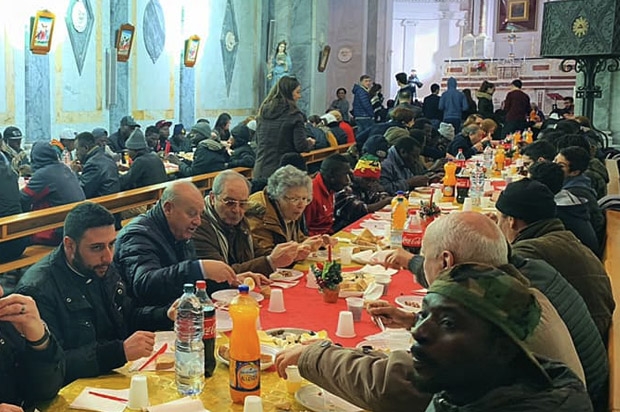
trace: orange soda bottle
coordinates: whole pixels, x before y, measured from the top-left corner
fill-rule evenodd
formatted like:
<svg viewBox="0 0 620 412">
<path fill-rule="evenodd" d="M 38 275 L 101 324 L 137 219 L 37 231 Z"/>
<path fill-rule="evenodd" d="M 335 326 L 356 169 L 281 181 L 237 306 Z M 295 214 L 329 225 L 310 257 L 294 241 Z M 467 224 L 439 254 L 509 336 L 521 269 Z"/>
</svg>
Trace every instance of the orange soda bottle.
<svg viewBox="0 0 620 412">
<path fill-rule="evenodd" d="M 533 133 L 531 129 L 532 128 L 528 128 L 526 132 L 525 133 L 525 143 L 529 144 L 533 143 Z"/>
<path fill-rule="evenodd" d="M 457 165 L 453 162 L 449 160 L 444 166 L 445 175 L 443 181 L 443 200 L 449 202 L 453 202 L 455 198 L 456 185 L 457 181 L 456 175 Z"/>
<path fill-rule="evenodd" d="M 256 327 L 257 320 L 259 316 L 259 307 L 257 303 L 249 294 L 249 285 L 239 285 L 239 294 L 230 302 L 229 311 L 233 324 L 229 345 L 230 351 L 229 377 L 230 395 L 233 403 L 243 404 L 246 397 L 251 395 L 260 396 L 260 343 Z"/>
<path fill-rule="evenodd" d="M 397 191 L 397 196 L 393 198 L 391 204 L 392 208 L 391 215 L 391 226 L 392 230 L 403 230 L 407 219 L 407 214 L 409 202 L 403 191 Z"/>
<path fill-rule="evenodd" d="M 495 155 L 495 171 L 501 173 L 501 172 L 504 168 L 505 164 L 505 156 L 504 149 L 500 147 L 499 147 Z"/>
</svg>

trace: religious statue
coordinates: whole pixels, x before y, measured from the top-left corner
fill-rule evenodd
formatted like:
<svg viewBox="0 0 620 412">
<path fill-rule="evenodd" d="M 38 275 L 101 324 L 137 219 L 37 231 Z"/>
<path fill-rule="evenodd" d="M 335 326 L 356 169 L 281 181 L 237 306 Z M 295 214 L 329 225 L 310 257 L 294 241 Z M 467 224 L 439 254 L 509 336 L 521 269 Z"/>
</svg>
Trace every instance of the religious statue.
<svg viewBox="0 0 620 412">
<path fill-rule="evenodd" d="M 271 60 L 268 64 L 268 70 L 267 79 L 271 81 L 270 88 L 277 84 L 278 80 L 284 76 L 289 75 L 292 65 L 291 60 L 287 52 L 287 42 L 283 40 L 278 43 L 275 54 Z"/>
</svg>

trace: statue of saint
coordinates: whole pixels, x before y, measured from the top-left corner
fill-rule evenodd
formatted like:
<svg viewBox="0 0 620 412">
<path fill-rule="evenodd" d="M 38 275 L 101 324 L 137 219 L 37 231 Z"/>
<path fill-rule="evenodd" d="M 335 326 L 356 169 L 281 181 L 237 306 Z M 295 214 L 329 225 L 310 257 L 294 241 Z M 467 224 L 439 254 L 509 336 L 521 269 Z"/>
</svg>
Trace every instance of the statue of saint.
<svg viewBox="0 0 620 412">
<path fill-rule="evenodd" d="M 287 52 L 287 42 L 283 40 L 278 43 L 275 54 L 271 60 L 268 64 L 268 70 L 267 79 L 271 81 L 270 89 L 276 84 L 277 84 L 278 80 L 283 77 L 289 75 L 292 65 L 291 60 Z"/>
</svg>

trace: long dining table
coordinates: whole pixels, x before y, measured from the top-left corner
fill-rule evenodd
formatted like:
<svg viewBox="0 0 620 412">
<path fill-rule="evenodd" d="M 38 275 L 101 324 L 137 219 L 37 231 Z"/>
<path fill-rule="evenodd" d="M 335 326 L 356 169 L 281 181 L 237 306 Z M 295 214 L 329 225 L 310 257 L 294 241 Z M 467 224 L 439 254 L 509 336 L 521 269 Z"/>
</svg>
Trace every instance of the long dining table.
<svg viewBox="0 0 620 412">
<path fill-rule="evenodd" d="M 356 336 L 352 338 L 341 338 L 336 335 L 339 312 L 347 309 L 345 299 L 341 298 L 335 303 L 325 303 L 319 290 L 307 287 L 307 275 L 305 275 L 296 286 L 283 290 L 286 311 L 282 313 L 268 312 L 268 299 L 261 302 L 260 323 L 263 330 L 279 328 L 293 328 L 327 332 L 328 338 L 334 342 L 348 348 L 353 348 L 366 337 L 382 332 L 364 310 L 361 320 L 354 324 Z M 129 389 L 132 374 L 128 372 L 126 365 L 121 371 L 98 377 L 78 379 L 62 389 L 57 397 L 50 402 L 38 406 L 39 410 L 53 412 L 69 410 L 69 406 L 86 387 L 106 389 Z M 218 361 L 213 376 L 205 380 L 204 390 L 199 396 L 205 408 L 213 412 L 243 411 L 243 406 L 232 403 L 229 394 L 229 376 L 228 367 Z M 264 411 L 279 411 L 288 405 L 290 411 L 304 411 L 309 410 L 296 402 L 293 395 L 287 393 L 285 381 L 279 377 L 273 366 L 261 372 L 261 395 Z M 174 372 L 154 371 L 152 372 L 140 372 L 147 375 L 150 405 L 156 405 L 181 398 L 176 390 Z M 408 295 L 422 288 L 408 270 L 402 269 L 393 275 L 387 294 L 381 298 L 393 304 L 397 296 Z M 372 222 L 377 216 L 368 215 L 334 235 L 340 241 L 334 250 L 334 255 L 338 256 L 339 248 L 352 245 L 345 239 L 354 239 L 353 232 L 360 229 L 365 222 Z M 312 261 L 305 261 L 296 265 L 294 269 L 307 273 Z M 343 266 L 343 272 L 356 270 L 364 266 L 353 261 L 350 265 Z M 218 333 L 217 344 L 226 343 L 228 333 Z"/>
</svg>

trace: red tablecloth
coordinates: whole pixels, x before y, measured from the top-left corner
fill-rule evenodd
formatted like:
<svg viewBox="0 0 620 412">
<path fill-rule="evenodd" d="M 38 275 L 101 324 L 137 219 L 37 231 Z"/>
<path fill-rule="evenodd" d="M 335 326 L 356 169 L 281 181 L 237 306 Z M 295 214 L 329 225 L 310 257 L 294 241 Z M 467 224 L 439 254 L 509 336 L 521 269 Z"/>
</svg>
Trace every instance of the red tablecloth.
<svg viewBox="0 0 620 412">
<path fill-rule="evenodd" d="M 306 275 L 301 280 L 297 286 L 283 290 L 286 313 L 272 313 L 267 310 L 269 305 L 267 300 L 263 301 L 260 317 L 262 329 L 289 327 L 307 329 L 315 331 L 326 330 L 333 341 L 347 347 L 353 347 L 367 336 L 379 333 L 380 329 L 373 322 L 368 313 L 364 311 L 360 322 L 354 323 L 356 336 L 352 338 L 341 338 L 336 336 L 336 330 L 340 311 L 347 310 L 345 299 L 341 297 L 336 304 L 325 303 L 318 290 L 306 287 Z M 422 289 L 421 285 L 417 284 L 412 273 L 406 270 L 402 270 L 393 276 L 387 295 L 381 298 L 393 304 L 395 298 L 402 295 L 408 295 L 415 290 Z M 361 221 L 372 218 L 366 217 L 344 229 L 345 232 L 358 228 Z M 345 266 L 344 271 L 359 269 L 361 265 Z M 307 266 L 299 268 L 307 274 Z"/>
</svg>

